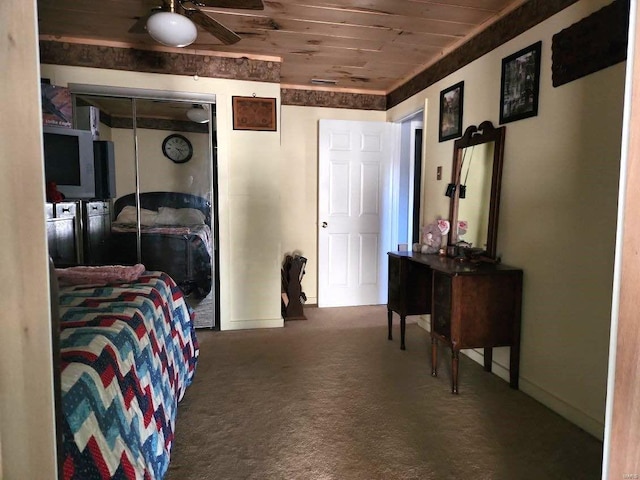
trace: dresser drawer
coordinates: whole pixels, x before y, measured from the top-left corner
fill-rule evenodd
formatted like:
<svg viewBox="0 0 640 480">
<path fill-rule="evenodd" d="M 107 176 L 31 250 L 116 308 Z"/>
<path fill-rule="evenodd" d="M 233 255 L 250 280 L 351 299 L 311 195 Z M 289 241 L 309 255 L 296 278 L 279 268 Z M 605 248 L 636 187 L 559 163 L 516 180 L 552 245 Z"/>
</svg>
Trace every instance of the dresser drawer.
<svg viewBox="0 0 640 480">
<path fill-rule="evenodd" d="M 450 276 L 435 271 L 433 279 L 433 322 L 432 326 L 434 332 L 447 338 L 451 338 L 451 309 L 452 287 L 452 280 Z"/>
<path fill-rule="evenodd" d="M 400 311 L 403 307 L 402 302 L 402 290 L 404 283 L 401 274 L 401 259 L 389 255 L 388 262 L 388 299 L 387 303 L 389 308 L 396 311 Z"/>
<path fill-rule="evenodd" d="M 61 202 L 55 204 L 55 218 L 73 217 L 77 215 L 78 211 L 77 212 L 78 206 L 76 202 Z"/>
<path fill-rule="evenodd" d="M 87 216 L 98 215 L 102 215 L 109 214 L 110 210 L 110 206 L 109 202 L 103 201 L 96 201 L 92 202 L 88 202 L 85 204 L 86 212 Z"/>
<path fill-rule="evenodd" d="M 87 215 L 98 215 L 102 214 L 103 207 L 102 206 L 102 202 L 89 202 L 85 204 L 86 208 L 86 211 Z"/>
</svg>

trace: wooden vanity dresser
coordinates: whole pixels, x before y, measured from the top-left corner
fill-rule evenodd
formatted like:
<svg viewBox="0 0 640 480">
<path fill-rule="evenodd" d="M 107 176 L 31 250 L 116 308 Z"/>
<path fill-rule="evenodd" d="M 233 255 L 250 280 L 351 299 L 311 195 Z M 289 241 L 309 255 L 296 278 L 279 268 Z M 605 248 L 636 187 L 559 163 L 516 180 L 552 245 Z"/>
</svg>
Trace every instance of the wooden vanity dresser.
<svg viewBox="0 0 640 480">
<path fill-rule="evenodd" d="M 410 252 L 389 252 L 388 314 L 388 339 L 392 338 L 392 317 L 394 311 L 401 316 L 401 348 L 404 349 L 405 319 L 407 315 L 430 314 L 432 349 L 432 375 L 437 376 L 437 351 L 438 341 L 444 342 L 452 349 L 452 393 L 458 393 L 458 366 L 460 349 L 484 348 L 484 369 L 491 372 L 492 360 L 492 347 L 510 346 L 510 387 L 518 389 L 522 285 L 523 273 L 521 269 L 499 264 L 469 262 L 438 255 L 433 255 Z"/>
</svg>

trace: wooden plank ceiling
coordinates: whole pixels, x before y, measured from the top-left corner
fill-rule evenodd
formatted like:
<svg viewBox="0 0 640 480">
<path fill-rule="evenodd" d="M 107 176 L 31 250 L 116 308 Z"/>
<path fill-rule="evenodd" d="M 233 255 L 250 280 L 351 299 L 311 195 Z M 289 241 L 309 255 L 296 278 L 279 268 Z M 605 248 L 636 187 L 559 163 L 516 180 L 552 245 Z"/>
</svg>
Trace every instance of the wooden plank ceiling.
<svg viewBox="0 0 640 480">
<path fill-rule="evenodd" d="M 87 43 L 212 55 L 241 56 L 258 59 L 272 59 L 281 61 L 281 85 L 288 88 L 314 89 L 313 79 L 328 80 L 337 83 L 321 88 L 330 90 L 386 94 L 525 1 L 519 0 L 295 0 L 264 1 L 264 10 L 201 7 L 207 14 L 241 36 L 241 41 L 231 45 L 225 45 L 211 34 L 199 27 L 196 43 L 182 49 L 173 49 L 159 45 L 146 33 L 130 33 L 129 29 L 142 17 L 160 4 L 162 0 L 38 0 L 39 28 L 42 38 L 81 43 Z"/>
</svg>

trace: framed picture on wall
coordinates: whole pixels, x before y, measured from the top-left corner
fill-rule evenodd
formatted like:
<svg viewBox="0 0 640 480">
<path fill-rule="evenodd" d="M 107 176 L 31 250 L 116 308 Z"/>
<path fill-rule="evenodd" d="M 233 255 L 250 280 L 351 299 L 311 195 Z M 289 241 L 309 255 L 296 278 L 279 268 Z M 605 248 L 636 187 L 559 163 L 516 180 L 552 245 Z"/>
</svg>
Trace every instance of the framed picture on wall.
<svg viewBox="0 0 640 480">
<path fill-rule="evenodd" d="M 541 42 L 537 42 L 507 57 L 502 60 L 500 108 L 500 123 L 506 123 L 530 117 L 537 116 L 538 110 L 540 71 Z"/>
<path fill-rule="evenodd" d="M 460 137 L 462 133 L 463 101 L 464 93 L 464 82 L 460 82 L 440 92 L 439 132 L 439 141 L 442 142 L 451 139 Z"/>
<path fill-rule="evenodd" d="M 277 129 L 276 118 L 276 98 L 271 98 L 250 97 L 232 96 L 233 123 L 234 130 L 274 131 Z"/>
</svg>

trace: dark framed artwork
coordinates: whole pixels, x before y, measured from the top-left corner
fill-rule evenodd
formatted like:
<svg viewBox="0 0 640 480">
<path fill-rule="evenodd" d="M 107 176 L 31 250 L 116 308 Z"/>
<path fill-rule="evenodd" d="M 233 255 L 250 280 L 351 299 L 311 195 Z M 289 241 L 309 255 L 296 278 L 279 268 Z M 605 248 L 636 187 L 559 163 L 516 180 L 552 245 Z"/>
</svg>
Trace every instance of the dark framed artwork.
<svg viewBox="0 0 640 480">
<path fill-rule="evenodd" d="M 233 130 L 277 131 L 276 116 L 276 98 L 270 98 L 248 97 L 232 96 L 233 123 Z"/>
<path fill-rule="evenodd" d="M 462 133 L 463 101 L 464 97 L 464 82 L 460 82 L 440 92 L 439 134 L 439 141 L 442 142 L 451 139 L 460 137 Z"/>
<path fill-rule="evenodd" d="M 531 117 L 537 116 L 538 109 L 540 70 L 541 42 L 538 42 L 502 59 L 500 106 L 500 123 L 506 123 Z"/>
</svg>

